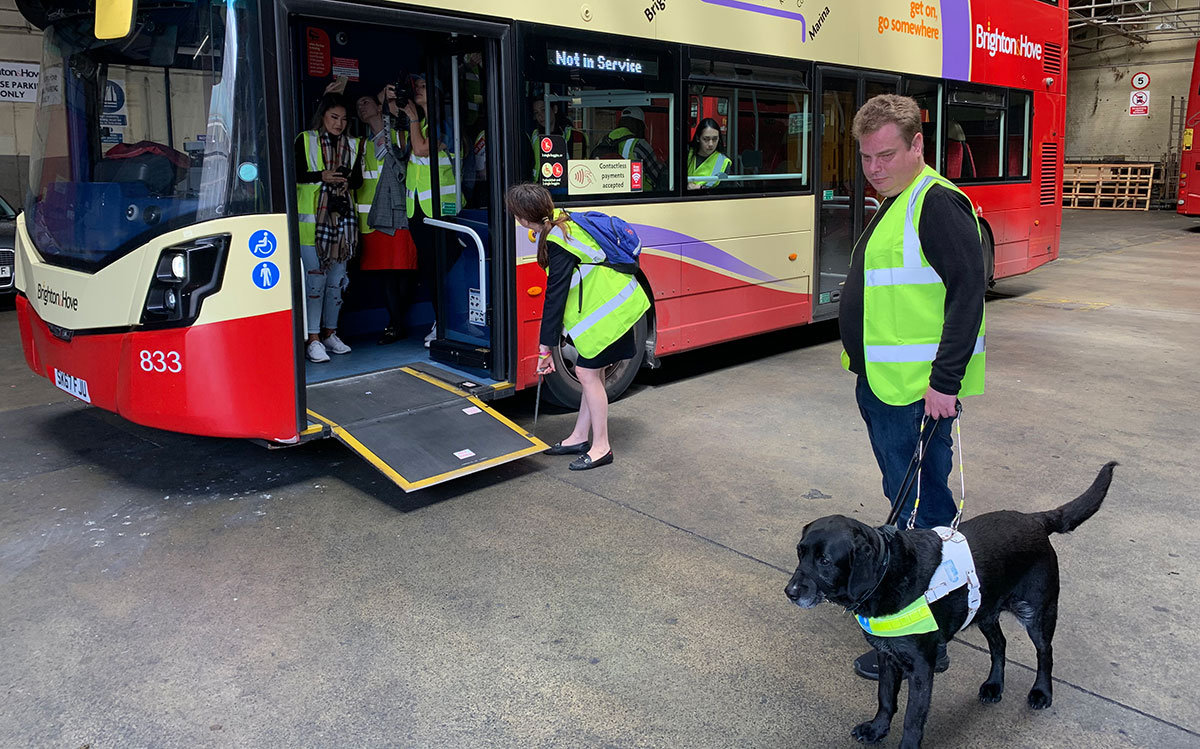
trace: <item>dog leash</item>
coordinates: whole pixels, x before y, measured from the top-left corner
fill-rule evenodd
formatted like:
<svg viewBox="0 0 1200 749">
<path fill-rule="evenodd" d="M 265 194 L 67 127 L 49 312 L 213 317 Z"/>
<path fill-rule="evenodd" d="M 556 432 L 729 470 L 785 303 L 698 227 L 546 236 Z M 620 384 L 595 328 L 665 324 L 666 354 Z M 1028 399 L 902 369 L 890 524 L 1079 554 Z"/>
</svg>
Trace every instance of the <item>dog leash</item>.
<svg viewBox="0 0 1200 749">
<path fill-rule="evenodd" d="M 914 529 L 921 497 L 921 467 L 923 463 L 924 454 L 936 431 L 937 419 L 930 420 L 927 415 L 923 415 L 919 431 L 917 446 L 887 521 L 888 525 L 897 524 L 900 507 L 914 476 L 916 481 L 916 492 L 913 509 L 905 527 L 909 530 Z M 961 427 L 962 405 L 959 401 L 956 405 L 955 426 L 955 441 L 957 445 L 958 461 L 960 472 L 960 497 L 955 517 L 950 526 L 952 530 L 956 530 L 961 519 L 965 503 L 965 472 L 962 448 Z M 924 436 L 927 423 L 933 424 L 928 437 Z M 952 443 L 952 453 L 956 451 Z"/>
</svg>

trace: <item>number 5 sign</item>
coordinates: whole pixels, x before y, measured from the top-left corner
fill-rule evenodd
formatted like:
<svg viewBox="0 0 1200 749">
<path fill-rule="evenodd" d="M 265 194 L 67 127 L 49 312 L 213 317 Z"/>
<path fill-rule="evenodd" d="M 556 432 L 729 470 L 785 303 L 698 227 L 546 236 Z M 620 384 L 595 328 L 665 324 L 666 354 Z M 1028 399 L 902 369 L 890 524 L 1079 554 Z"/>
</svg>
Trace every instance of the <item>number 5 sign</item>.
<svg viewBox="0 0 1200 749">
<path fill-rule="evenodd" d="M 1137 72 L 1130 78 L 1132 88 L 1136 90 L 1143 90 L 1149 87 L 1150 82 L 1150 78 L 1148 74 L 1144 72 Z"/>
</svg>

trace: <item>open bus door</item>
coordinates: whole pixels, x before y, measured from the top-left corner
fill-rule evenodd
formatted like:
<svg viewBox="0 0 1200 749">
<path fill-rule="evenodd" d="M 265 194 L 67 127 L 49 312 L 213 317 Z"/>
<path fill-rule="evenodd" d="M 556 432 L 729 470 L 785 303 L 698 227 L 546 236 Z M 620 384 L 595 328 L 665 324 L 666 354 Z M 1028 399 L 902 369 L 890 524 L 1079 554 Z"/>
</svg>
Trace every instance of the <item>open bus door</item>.
<svg viewBox="0 0 1200 749">
<path fill-rule="evenodd" d="M 507 25 L 445 18 L 424 13 L 364 6 L 356 9 L 338 5 L 338 17 L 320 17 L 322 3 L 302 17 L 291 17 L 292 39 L 306 38 L 315 27 L 323 31 L 321 38 L 381 51 L 388 60 L 394 50 L 421 49 L 421 59 L 407 69 L 425 73 L 433 214 L 425 220 L 435 240 L 437 292 L 432 297 L 436 334 L 427 346 L 376 346 L 368 340 L 334 363 L 298 364 L 305 381 L 303 407 L 309 423 L 304 437 L 333 436 L 407 491 L 423 488 L 545 450 L 546 444 L 484 404 L 498 390 L 513 392 L 507 380 L 504 340 L 507 302 L 502 281 L 502 239 L 497 223 L 505 217 L 499 190 L 504 139 L 485 136 L 500 131 L 502 107 L 488 104 L 499 97 L 499 62 Z M 356 356 L 385 365 L 343 376 L 329 377 L 330 367 L 344 366 Z M 294 70 L 305 71 L 310 60 L 295 61 Z M 364 54 L 354 61 L 364 68 L 370 63 Z M 308 46 L 299 44 L 299 55 L 308 54 Z"/>
</svg>

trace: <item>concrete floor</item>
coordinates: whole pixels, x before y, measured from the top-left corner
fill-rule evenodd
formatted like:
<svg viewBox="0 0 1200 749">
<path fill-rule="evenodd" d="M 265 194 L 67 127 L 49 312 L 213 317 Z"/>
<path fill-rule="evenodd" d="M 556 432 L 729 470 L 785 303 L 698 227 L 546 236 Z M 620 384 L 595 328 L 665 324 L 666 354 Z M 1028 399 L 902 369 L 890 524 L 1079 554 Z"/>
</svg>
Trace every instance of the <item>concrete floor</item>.
<svg viewBox="0 0 1200 749">
<path fill-rule="evenodd" d="M 856 624 L 832 606 L 801 612 L 783 597 L 801 527 L 816 516 L 843 512 L 877 524 L 885 513 L 877 471 L 852 398 L 852 379 L 837 365 L 836 327 L 824 324 L 668 359 L 611 409 L 617 463 L 587 474 L 569 473 L 564 460 L 540 456 L 417 494 L 405 496 L 334 442 L 270 452 L 250 444 L 148 431 L 73 401 L 24 368 L 11 303 L 0 319 L 0 747 L 79 747 L 851 747 L 849 729 L 874 712 L 874 686 L 851 675 L 850 660 L 865 648 Z M 988 305 L 988 394 L 968 400 L 963 426 L 969 482 L 967 514 L 1002 508 L 1045 510 L 1079 494 L 1107 459 L 1122 461 L 1104 509 L 1070 537 L 1056 537 L 1063 575 L 1054 706 L 1038 714 L 1025 707 L 1034 649 L 1010 617 L 1008 692 L 1000 705 L 981 706 L 975 698 L 989 661 L 975 629 L 950 645 L 952 668 L 937 679 L 927 747 L 1194 747 L 1200 745 L 1200 703 L 1193 680 L 1200 664 L 1196 475 L 1200 236 L 1194 222 L 1159 213 L 1067 212 L 1061 259 L 1024 277 L 1003 281 Z M 552 441 L 566 434 L 572 414 L 542 415 L 538 433 Z M 527 394 L 499 404 L 513 419 L 530 424 L 533 403 Z M 899 720 L 883 746 L 898 744 Z"/>
</svg>

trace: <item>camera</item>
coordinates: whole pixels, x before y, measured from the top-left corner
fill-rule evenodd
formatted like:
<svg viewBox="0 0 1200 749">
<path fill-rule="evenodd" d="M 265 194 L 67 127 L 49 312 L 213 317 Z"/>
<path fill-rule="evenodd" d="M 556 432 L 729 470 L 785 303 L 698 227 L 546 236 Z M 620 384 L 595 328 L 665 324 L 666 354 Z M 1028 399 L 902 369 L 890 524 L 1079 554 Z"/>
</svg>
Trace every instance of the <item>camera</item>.
<svg viewBox="0 0 1200 749">
<path fill-rule="evenodd" d="M 392 85 L 396 104 L 399 109 L 404 109 L 414 97 L 410 76 L 402 73 Z"/>
</svg>

